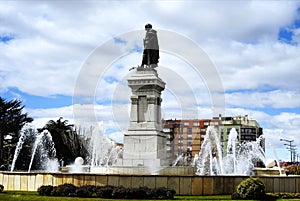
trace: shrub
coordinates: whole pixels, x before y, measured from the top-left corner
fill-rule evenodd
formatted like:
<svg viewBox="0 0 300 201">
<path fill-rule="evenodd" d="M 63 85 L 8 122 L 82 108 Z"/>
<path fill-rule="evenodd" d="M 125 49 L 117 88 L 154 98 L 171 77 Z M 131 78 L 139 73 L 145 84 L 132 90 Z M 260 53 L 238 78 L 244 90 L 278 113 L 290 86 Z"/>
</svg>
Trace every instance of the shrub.
<svg viewBox="0 0 300 201">
<path fill-rule="evenodd" d="M 54 187 L 52 192 L 51 195 L 56 196 L 76 196 L 76 193 L 77 187 L 72 184 L 63 184 L 61 185 L 60 185 L 56 187 Z"/>
<path fill-rule="evenodd" d="M 0 193 L 3 192 L 4 188 L 4 186 L 0 184 Z"/>
<path fill-rule="evenodd" d="M 114 187 L 112 192 L 111 197 L 112 198 L 116 199 L 125 198 L 128 192 L 128 189 L 127 189 L 122 186 L 117 186 L 119 187 Z"/>
<path fill-rule="evenodd" d="M 277 195 L 281 198 L 286 199 L 293 199 L 300 198 L 300 194 L 298 193 L 280 193 Z"/>
<path fill-rule="evenodd" d="M 52 195 L 53 196 L 66 196 L 91 197 L 95 196 L 100 198 L 119 199 L 173 199 L 176 192 L 175 190 L 169 189 L 162 187 L 163 188 L 152 189 L 147 187 L 131 188 L 126 188 L 122 186 L 115 187 L 110 185 L 104 186 L 85 185 L 80 187 L 77 187 L 72 184 L 62 184 L 64 185 L 54 186 L 47 185 L 49 186 L 42 186 L 38 188 L 38 194 L 44 196 L 44 195 L 48 196 Z"/>
<path fill-rule="evenodd" d="M 265 197 L 266 193 L 265 192 L 265 186 L 263 183 L 263 182 L 256 178 L 251 177 L 243 181 L 239 184 L 237 188 L 237 192 L 242 199 L 260 199 L 264 197 Z"/>
<path fill-rule="evenodd" d="M 92 185 L 86 185 L 78 187 L 76 191 L 76 195 L 79 197 L 92 197 L 92 196 L 95 191 L 96 187 Z"/>
<path fill-rule="evenodd" d="M 174 199 L 174 196 L 176 192 L 175 190 L 168 189 L 164 187 L 161 187 L 156 189 L 156 194 L 157 198 L 162 199 Z"/>
<path fill-rule="evenodd" d="M 50 196 L 53 189 L 53 186 L 49 185 L 42 185 L 44 186 L 40 186 L 37 191 L 38 191 L 38 194 L 42 196 Z"/>
<path fill-rule="evenodd" d="M 106 186 L 98 186 L 96 189 L 96 195 L 97 197 L 106 198 L 110 198 L 112 196 L 113 188 L 115 187 L 108 185 Z"/>
<path fill-rule="evenodd" d="M 240 195 L 236 192 L 234 192 L 231 196 L 232 201 L 233 200 L 237 200 L 241 199 Z"/>
<path fill-rule="evenodd" d="M 154 198 L 154 190 L 152 189 L 147 188 L 149 187 L 141 187 L 137 188 L 129 188 L 127 189 L 127 193 L 125 198 L 128 199 L 150 199 Z"/>
</svg>

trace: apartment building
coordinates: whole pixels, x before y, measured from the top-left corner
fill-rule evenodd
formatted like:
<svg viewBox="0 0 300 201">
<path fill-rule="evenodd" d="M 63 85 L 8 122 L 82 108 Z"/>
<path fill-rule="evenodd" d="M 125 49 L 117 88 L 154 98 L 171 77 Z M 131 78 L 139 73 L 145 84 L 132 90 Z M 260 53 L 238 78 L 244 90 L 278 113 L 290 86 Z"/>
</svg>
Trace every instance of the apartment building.
<svg viewBox="0 0 300 201">
<path fill-rule="evenodd" d="M 231 129 L 235 128 L 238 134 L 238 140 L 240 143 L 246 141 L 254 141 L 263 134 L 263 130 L 259 124 L 256 120 L 250 120 L 247 115 L 243 116 L 222 117 L 220 114 L 218 117 L 214 117 L 211 119 L 175 119 L 163 120 L 163 130 L 167 137 L 167 152 L 169 160 L 174 160 L 180 155 L 184 154 L 192 159 L 195 155 L 199 153 L 205 136 L 206 132 L 208 126 L 214 126 L 215 130 L 219 134 L 221 145 L 225 151 L 226 150 L 228 137 Z M 261 145 L 264 150 L 264 140 L 262 140 Z"/>
<path fill-rule="evenodd" d="M 177 155 L 186 154 L 192 158 L 199 153 L 201 146 L 205 136 L 206 132 L 208 126 L 215 126 L 218 128 L 220 121 L 217 119 L 185 119 L 181 120 L 177 119 L 172 119 L 168 120 L 163 120 L 163 130 L 167 137 L 167 151 L 168 157 L 172 160 L 176 159 Z"/>
</svg>

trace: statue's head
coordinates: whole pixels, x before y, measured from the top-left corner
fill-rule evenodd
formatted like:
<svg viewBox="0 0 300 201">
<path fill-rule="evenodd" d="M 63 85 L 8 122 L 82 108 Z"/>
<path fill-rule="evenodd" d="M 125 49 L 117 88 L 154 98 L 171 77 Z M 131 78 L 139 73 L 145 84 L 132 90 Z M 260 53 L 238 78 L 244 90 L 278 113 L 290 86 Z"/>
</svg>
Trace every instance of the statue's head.
<svg viewBox="0 0 300 201">
<path fill-rule="evenodd" d="M 145 25 L 145 29 L 147 30 L 152 28 L 152 25 L 148 23 L 148 24 Z"/>
</svg>

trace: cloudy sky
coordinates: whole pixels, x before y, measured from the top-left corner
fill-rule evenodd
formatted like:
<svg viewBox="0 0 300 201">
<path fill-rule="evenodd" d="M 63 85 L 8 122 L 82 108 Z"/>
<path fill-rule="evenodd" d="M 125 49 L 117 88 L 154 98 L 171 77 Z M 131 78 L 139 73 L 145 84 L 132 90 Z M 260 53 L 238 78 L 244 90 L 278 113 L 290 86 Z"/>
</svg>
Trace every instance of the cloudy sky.
<svg viewBox="0 0 300 201">
<path fill-rule="evenodd" d="M 164 118 L 211 118 L 220 112 L 223 116 L 248 115 L 250 119 L 256 119 L 264 129 L 268 157 L 273 157 L 272 146 L 281 160 L 289 160 L 289 153 L 279 138 L 294 140 L 300 154 L 300 45 L 300 1 L 123 1 L 0 1 L 0 96 L 8 100 L 15 98 L 22 100 L 29 115 L 34 118 L 35 127 L 42 127 L 48 120 L 62 117 L 83 127 L 100 123 L 105 134 L 118 141 L 122 141 L 122 133 L 126 131 L 129 119 L 129 100 L 130 94 L 126 80 L 133 72 L 128 69 L 141 63 L 142 40 L 144 36 L 143 26 L 149 21 L 158 32 L 160 47 L 160 61 L 158 69 L 159 76 L 167 83 L 163 95 L 162 112 Z"/>
</svg>

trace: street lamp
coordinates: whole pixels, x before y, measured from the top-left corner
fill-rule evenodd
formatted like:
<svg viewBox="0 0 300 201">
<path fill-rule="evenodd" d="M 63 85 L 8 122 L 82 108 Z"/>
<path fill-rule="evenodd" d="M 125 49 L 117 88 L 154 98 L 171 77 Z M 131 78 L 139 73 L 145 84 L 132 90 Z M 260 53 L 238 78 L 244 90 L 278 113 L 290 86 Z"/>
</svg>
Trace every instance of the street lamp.
<svg viewBox="0 0 300 201">
<path fill-rule="evenodd" d="M 287 145 L 290 150 L 291 154 L 290 158 L 291 156 L 291 164 L 293 160 L 293 154 L 292 147 L 296 147 L 292 145 L 292 142 L 294 142 L 294 140 L 280 139 L 280 141 L 284 141 L 289 143 L 290 144 L 285 144 L 283 145 Z"/>
</svg>

